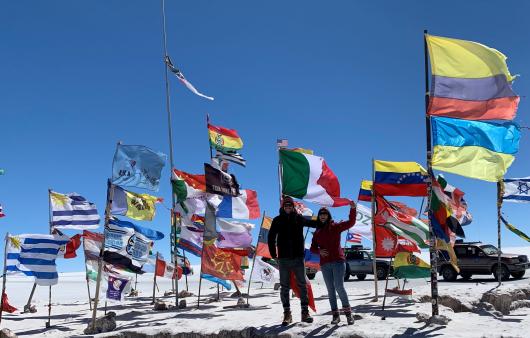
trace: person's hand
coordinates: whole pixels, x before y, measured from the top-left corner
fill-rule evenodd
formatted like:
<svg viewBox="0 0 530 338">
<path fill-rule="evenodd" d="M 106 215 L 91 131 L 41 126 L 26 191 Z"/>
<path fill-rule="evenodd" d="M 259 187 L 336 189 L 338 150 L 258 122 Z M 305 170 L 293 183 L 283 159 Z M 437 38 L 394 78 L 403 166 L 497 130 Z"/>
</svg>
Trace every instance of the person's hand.
<svg viewBox="0 0 530 338">
<path fill-rule="evenodd" d="M 329 254 L 327 250 L 325 249 L 320 249 L 320 255 L 323 257 L 327 257 Z"/>
<path fill-rule="evenodd" d="M 350 204 L 350 208 L 356 208 L 356 203 L 354 201 L 350 201 L 349 206 Z"/>
</svg>

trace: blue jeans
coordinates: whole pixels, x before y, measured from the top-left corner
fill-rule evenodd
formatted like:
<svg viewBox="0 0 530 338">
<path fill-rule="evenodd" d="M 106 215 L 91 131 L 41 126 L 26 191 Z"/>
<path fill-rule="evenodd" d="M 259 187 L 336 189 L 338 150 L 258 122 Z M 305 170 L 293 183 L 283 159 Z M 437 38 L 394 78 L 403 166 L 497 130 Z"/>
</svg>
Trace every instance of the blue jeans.
<svg viewBox="0 0 530 338">
<path fill-rule="evenodd" d="M 300 299 L 302 311 L 308 311 L 308 302 L 309 304 L 306 282 L 304 259 L 302 258 L 278 258 L 280 279 L 280 296 L 284 311 L 290 311 L 290 301 L 289 297 L 290 285 L 290 277 L 291 271 L 294 275 L 301 294 Z"/>
<path fill-rule="evenodd" d="M 345 266 L 346 262 L 333 262 L 331 263 L 327 263 L 321 266 L 321 269 L 328 292 L 329 300 L 332 311 L 338 311 L 336 292 L 339 295 L 343 308 L 347 309 L 351 308 L 350 307 L 347 294 L 344 285 Z"/>
</svg>

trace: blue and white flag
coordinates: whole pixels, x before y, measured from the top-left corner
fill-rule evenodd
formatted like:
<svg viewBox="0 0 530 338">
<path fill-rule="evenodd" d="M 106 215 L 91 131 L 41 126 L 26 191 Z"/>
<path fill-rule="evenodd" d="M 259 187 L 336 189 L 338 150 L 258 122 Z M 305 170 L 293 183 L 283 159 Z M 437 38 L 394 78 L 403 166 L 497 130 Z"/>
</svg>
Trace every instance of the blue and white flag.
<svg viewBox="0 0 530 338">
<path fill-rule="evenodd" d="M 38 285 L 48 286 L 57 284 L 58 280 L 58 275 L 55 261 L 61 246 L 66 245 L 69 240 L 68 236 L 60 235 L 23 234 L 21 235 L 8 235 L 8 240 L 6 268 L 7 273 L 20 273 L 29 276 L 35 277 L 35 283 Z"/>
<path fill-rule="evenodd" d="M 232 287 L 230 282 L 208 274 L 201 274 L 201 278 L 208 280 L 208 281 L 222 285 L 225 289 L 230 290 L 231 290 Z"/>
<path fill-rule="evenodd" d="M 131 280 L 130 279 L 120 278 L 113 276 L 108 276 L 108 283 L 106 295 L 106 299 L 108 300 L 112 300 L 121 301 L 123 296 L 123 292 L 128 284 L 130 284 Z"/>
<path fill-rule="evenodd" d="M 504 185 L 503 201 L 514 202 L 520 202 L 518 203 L 530 202 L 530 177 L 523 178 L 503 179 Z"/>
<path fill-rule="evenodd" d="M 112 183 L 116 185 L 128 187 L 135 187 L 142 188 L 154 191 L 158 191 L 162 169 L 166 161 L 166 155 L 162 153 L 154 151 L 147 147 L 139 145 L 121 145 L 119 144 L 114 155 L 113 166 Z"/>
<path fill-rule="evenodd" d="M 100 219 L 95 204 L 88 201 L 82 196 L 76 193 L 62 194 L 51 191 L 50 194 L 50 199 L 52 211 L 52 226 L 61 229 L 88 230 L 98 228 Z"/>
</svg>

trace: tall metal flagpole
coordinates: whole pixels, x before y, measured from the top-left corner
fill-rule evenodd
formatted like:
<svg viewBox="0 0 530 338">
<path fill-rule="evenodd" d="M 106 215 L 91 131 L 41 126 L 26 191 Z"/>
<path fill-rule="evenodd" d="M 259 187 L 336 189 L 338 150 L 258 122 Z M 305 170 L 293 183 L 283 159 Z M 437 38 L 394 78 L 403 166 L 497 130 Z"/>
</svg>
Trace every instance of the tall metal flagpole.
<svg viewBox="0 0 530 338">
<path fill-rule="evenodd" d="M 430 236 L 430 249 L 431 271 L 431 292 L 432 312 L 432 316 L 439 315 L 438 298 L 437 262 L 436 241 L 436 237 L 432 227 L 432 211 L 431 206 L 432 184 L 432 180 L 434 179 L 432 169 L 432 156 L 431 133 L 431 128 L 430 117 L 428 114 L 429 101 L 430 97 L 429 88 L 428 65 L 427 32 L 425 29 L 423 37 L 424 41 L 424 61 L 425 83 L 425 112 L 426 134 L 426 155 L 429 178 L 428 181 L 428 220 Z"/>
<path fill-rule="evenodd" d="M 262 220 L 260 225 L 260 229 L 259 229 L 257 242 L 255 247 L 254 258 L 253 256 L 252 266 L 249 278 L 247 290 L 247 306 L 249 303 L 249 297 L 251 284 L 253 271 L 254 269 L 254 265 L 256 260 L 257 252 L 257 248 L 259 244 L 260 236 L 264 221 L 264 219 L 266 215 L 265 210 L 263 213 Z"/>
<path fill-rule="evenodd" d="M 378 287 L 377 268 L 376 261 L 377 257 L 376 250 L 376 246 L 377 242 L 376 242 L 375 219 L 374 215 L 375 213 L 375 188 L 374 190 L 375 182 L 375 175 L 374 160 L 372 157 L 372 180 L 371 203 L 371 212 L 372 234 L 372 243 L 373 251 L 372 266 L 374 277 L 374 286 L 375 294 L 372 300 L 374 302 L 378 302 Z"/>
<path fill-rule="evenodd" d="M 48 190 L 49 211 L 49 233 L 52 234 L 52 216 L 51 197 L 51 193 L 52 189 L 50 187 Z M 48 314 L 48 320 L 46 323 L 46 328 L 49 328 L 51 325 L 51 311 L 52 303 L 51 305 L 52 291 L 51 292 L 52 287 L 51 284 L 49 287 L 49 295 Z"/>
<path fill-rule="evenodd" d="M 1 324 L 3 310 L 4 306 L 4 299 L 3 295 L 5 294 L 6 284 L 7 263 L 7 249 L 9 237 L 9 233 L 10 232 L 6 233 L 5 241 L 4 254 L 4 262 L 2 280 L 2 295 L 0 305 L 0 322 Z"/>
<path fill-rule="evenodd" d="M 498 257 L 497 268 L 498 288 L 502 283 L 502 276 L 501 253 L 501 212 L 502 204 L 503 188 L 503 184 L 502 179 L 497 182 L 497 213 L 498 247 Z"/>
<path fill-rule="evenodd" d="M 170 96 L 168 72 L 166 61 L 168 57 L 167 46 L 166 17 L 165 14 L 165 0 L 161 0 L 161 10 L 163 25 L 162 24 L 163 38 L 163 58 L 165 74 L 165 83 L 166 105 L 168 129 L 169 149 L 170 164 L 171 168 L 170 171 L 172 172 L 174 165 L 173 151 L 172 134 L 172 117 L 170 107 Z M 171 254 L 171 259 L 177 269 L 178 269 L 178 262 L 176 249 L 177 233 L 175 218 L 174 214 L 176 206 L 175 196 L 172 191 L 172 204 L 170 220 L 171 224 L 170 248 Z M 176 307 L 178 310 L 178 278 L 175 281 Z M 171 184 L 171 173 L 170 175 L 170 186 Z"/>
</svg>

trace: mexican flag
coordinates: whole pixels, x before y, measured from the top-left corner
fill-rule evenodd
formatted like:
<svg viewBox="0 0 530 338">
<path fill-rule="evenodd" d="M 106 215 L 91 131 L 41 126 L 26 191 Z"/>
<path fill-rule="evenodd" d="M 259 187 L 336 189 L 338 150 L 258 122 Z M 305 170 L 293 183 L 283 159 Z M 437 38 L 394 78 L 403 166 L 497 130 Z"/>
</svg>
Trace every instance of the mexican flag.
<svg viewBox="0 0 530 338">
<path fill-rule="evenodd" d="M 200 197 L 205 194 L 206 186 L 205 175 L 197 175 L 189 174 L 185 172 L 173 169 L 172 174 L 172 182 L 173 192 L 176 196 L 177 202 L 182 202 L 189 198 L 193 198 Z"/>
<path fill-rule="evenodd" d="M 340 197 L 340 186 L 337 178 L 328 166 L 322 157 L 312 155 L 289 150 L 282 149 L 280 152 L 280 159 L 282 170 L 282 193 L 297 198 L 318 204 L 324 206 L 338 207 L 348 205 L 351 200 Z"/>
</svg>

